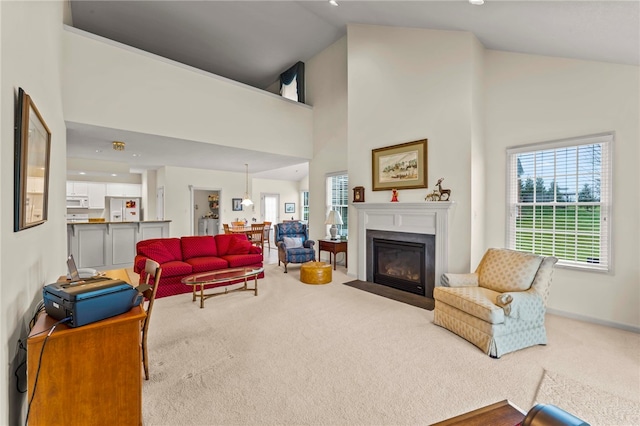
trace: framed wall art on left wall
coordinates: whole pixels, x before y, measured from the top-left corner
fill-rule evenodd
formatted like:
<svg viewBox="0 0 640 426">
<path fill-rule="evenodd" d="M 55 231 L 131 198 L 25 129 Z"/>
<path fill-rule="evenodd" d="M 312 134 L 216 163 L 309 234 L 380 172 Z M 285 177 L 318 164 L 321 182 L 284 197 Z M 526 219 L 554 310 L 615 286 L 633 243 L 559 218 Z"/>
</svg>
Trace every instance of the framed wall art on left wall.
<svg viewBox="0 0 640 426">
<path fill-rule="evenodd" d="M 42 224 L 48 219 L 48 195 L 51 139 L 51 133 L 31 98 L 23 89 L 19 87 L 15 113 L 14 168 L 14 232 Z"/>
</svg>

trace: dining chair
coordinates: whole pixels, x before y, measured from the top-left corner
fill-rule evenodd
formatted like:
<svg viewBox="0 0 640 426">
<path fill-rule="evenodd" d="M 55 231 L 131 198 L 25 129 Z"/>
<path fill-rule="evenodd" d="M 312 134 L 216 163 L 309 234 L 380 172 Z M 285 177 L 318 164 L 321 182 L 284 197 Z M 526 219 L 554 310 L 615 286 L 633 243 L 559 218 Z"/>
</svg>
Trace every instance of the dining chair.
<svg viewBox="0 0 640 426">
<path fill-rule="evenodd" d="M 269 250 L 271 249 L 270 245 L 270 241 L 271 237 L 270 236 L 271 232 L 271 228 L 272 222 L 264 221 L 264 226 L 263 245 L 265 244 L 267 245 Z"/>
<path fill-rule="evenodd" d="M 150 277 L 154 277 L 153 286 L 142 293 L 147 302 L 145 311 L 146 315 L 142 323 L 142 358 L 144 371 L 146 380 L 149 380 L 147 338 L 150 319 L 162 270 L 159 264 L 151 259 L 147 259 L 145 265 L 144 274 L 145 272 L 144 284 L 149 285 Z"/>
<path fill-rule="evenodd" d="M 225 234 L 231 234 L 231 230 L 229 229 L 229 225 L 227 224 L 223 224 L 223 229 Z"/>
<path fill-rule="evenodd" d="M 251 224 L 251 230 L 246 232 L 247 235 L 252 244 L 261 248 L 264 258 L 264 230 L 265 226 L 263 222 L 259 224 Z"/>
<path fill-rule="evenodd" d="M 241 228 L 245 226 L 245 222 L 243 221 L 232 221 L 231 224 L 232 227 L 237 228 Z"/>
</svg>

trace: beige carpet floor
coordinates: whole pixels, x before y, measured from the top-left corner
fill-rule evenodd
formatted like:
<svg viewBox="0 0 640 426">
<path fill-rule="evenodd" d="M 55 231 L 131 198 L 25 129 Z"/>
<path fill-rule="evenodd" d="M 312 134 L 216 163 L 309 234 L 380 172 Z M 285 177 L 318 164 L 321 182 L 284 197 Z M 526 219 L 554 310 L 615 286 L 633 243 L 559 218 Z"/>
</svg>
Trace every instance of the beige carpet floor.
<svg viewBox="0 0 640 426">
<path fill-rule="evenodd" d="M 547 321 L 549 343 L 508 354 L 497 360 L 489 358 L 473 345 L 432 323 L 433 312 L 362 291 L 342 284 L 352 279 L 339 268 L 333 274 L 333 282 L 326 285 L 306 285 L 299 282 L 299 265 L 290 265 L 288 275 L 275 265 L 269 263 L 266 267 L 266 278 L 259 281 L 259 296 L 249 292 L 238 292 L 207 300 L 204 310 L 188 294 L 158 299 L 155 306 L 148 340 L 151 379 L 143 384 L 144 425 L 398 425 L 429 424 L 506 398 L 526 411 L 537 402 L 554 403 L 565 399 L 561 392 L 550 402 L 538 390 L 548 370 L 590 388 L 637 403 L 640 399 L 640 335 L 620 330 L 549 315 Z M 612 417 L 599 424 L 616 425 L 617 420 Z"/>
<path fill-rule="evenodd" d="M 571 379 L 555 372 L 545 371 L 543 378 L 535 398 L 536 403 L 550 404 L 560 407 L 581 419 L 589 419 L 588 423 L 593 426 L 612 424 L 621 425 L 640 425 L 640 403 L 632 401 Z"/>
</svg>

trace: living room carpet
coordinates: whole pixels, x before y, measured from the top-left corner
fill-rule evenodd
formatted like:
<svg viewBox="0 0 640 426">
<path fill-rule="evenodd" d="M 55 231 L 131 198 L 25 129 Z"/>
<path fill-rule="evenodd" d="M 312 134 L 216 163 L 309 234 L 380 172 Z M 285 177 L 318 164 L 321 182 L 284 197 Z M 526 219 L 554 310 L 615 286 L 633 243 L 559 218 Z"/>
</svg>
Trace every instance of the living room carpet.
<svg viewBox="0 0 640 426">
<path fill-rule="evenodd" d="M 354 280 L 343 283 L 346 285 L 384 297 L 414 306 L 433 311 L 435 302 L 433 299 L 428 298 L 386 286 L 365 281 L 358 280 Z"/>
<path fill-rule="evenodd" d="M 625 425 L 640 425 L 640 404 L 630 400 L 582 383 L 555 372 L 545 371 L 535 398 L 535 403 L 552 404 L 586 421 L 592 426 Z"/>
<path fill-rule="evenodd" d="M 327 285 L 311 286 L 299 282 L 299 268 L 290 268 L 287 275 L 276 265 L 265 265 L 266 277 L 259 281 L 259 296 L 246 292 L 237 292 L 207 300 L 203 309 L 186 294 L 157 299 L 151 320 L 148 341 L 151 380 L 143 382 L 143 417 L 145 425 L 420 425 L 433 423 L 507 398 L 525 411 L 531 408 L 544 370 L 562 371 L 565 376 L 592 385 L 607 380 L 610 392 L 638 401 L 640 335 L 633 333 L 548 315 L 549 345 L 530 347 L 493 360 L 471 344 L 443 328 L 433 325 L 433 312 L 343 285 L 354 278 L 339 270 L 333 272 L 333 281 Z"/>
</svg>

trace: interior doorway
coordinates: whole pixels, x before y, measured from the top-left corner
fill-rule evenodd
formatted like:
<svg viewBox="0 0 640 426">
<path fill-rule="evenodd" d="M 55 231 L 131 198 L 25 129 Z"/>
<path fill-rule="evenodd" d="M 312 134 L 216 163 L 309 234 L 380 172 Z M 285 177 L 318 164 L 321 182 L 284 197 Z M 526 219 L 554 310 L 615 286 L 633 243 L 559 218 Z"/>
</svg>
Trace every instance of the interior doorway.
<svg viewBox="0 0 640 426">
<path fill-rule="evenodd" d="M 220 218 L 219 214 L 220 210 L 220 189 L 197 188 L 191 187 L 191 230 L 192 235 L 217 235 L 220 231 Z"/>
</svg>

